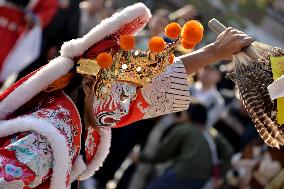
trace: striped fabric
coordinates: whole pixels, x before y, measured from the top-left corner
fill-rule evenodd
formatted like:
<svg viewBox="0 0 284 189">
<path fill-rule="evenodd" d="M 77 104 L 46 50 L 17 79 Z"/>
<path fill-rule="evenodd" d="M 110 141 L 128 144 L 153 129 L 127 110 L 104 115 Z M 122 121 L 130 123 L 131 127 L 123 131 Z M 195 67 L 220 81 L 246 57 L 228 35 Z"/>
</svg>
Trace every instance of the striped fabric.
<svg viewBox="0 0 284 189">
<path fill-rule="evenodd" d="M 158 116 L 181 111 L 185 110 L 189 107 L 190 99 L 189 87 L 187 81 L 187 76 L 186 71 L 183 64 L 180 59 L 176 58 L 175 63 L 170 66 L 169 67 L 166 72 L 163 73 L 153 79 L 151 84 L 141 89 L 142 93 L 145 100 L 149 103 L 149 107 L 144 115 L 144 119 Z"/>
</svg>

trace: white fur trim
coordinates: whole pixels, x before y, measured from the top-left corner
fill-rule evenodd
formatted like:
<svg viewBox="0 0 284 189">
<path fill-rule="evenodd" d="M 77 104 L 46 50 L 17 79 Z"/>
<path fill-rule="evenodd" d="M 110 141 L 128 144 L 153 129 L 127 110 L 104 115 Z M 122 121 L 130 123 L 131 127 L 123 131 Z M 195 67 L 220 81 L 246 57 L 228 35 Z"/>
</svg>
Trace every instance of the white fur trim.
<svg viewBox="0 0 284 189">
<path fill-rule="evenodd" d="M 110 147 L 111 143 L 111 128 L 107 127 L 100 127 L 100 132 L 99 130 L 100 138 L 100 142 L 98 146 L 98 148 L 94 157 L 87 167 L 83 160 L 82 155 L 79 155 L 76 159 L 73 165 L 72 170 L 70 177 L 71 182 L 75 181 L 77 179 L 81 180 L 85 180 L 89 178 L 94 175 L 94 174 L 103 164 L 109 152 Z"/>
<path fill-rule="evenodd" d="M 77 156 L 77 157 L 72 167 L 72 170 L 70 175 L 70 179 L 71 183 L 77 179 L 78 179 L 81 174 L 85 171 L 87 167 L 85 163 L 84 162 L 82 155 L 81 155 Z"/>
<path fill-rule="evenodd" d="M 33 118 L 28 116 L 5 121 L 0 121 L 0 138 L 11 135 L 15 133 L 29 131 L 34 131 L 47 138 L 47 139 L 50 144 L 53 151 L 53 171 L 50 185 L 50 189 L 63 189 L 67 187 L 65 183 L 67 172 L 70 167 L 70 159 L 67 144 L 65 137 L 61 134 L 59 130 L 54 127 L 44 120 Z"/>
<path fill-rule="evenodd" d="M 99 142 L 98 148 L 94 157 L 91 162 L 87 165 L 87 169 L 80 175 L 80 180 L 85 180 L 89 178 L 94 175 L 94 174 L 103 164 L 106 158 L 109 153 L 109 151 L 111 143 L 111 128 L 109 127 L 100 127 L 100 144 Z"/>
<path fill-rule="evenodd" d="M 67 58 L 63 57 L 57 57 L 49 62 L 47 65 L 37 72 L 21 85 L 8 95 L 5 99 L 0 102 L 0 119 L 13 112 L 30 100 L 36 95 L 47 87 L 51 84 L 57 79 L 68 73 L 74 64 L 72 59 Z"/>
<path fill-rule="evenodd" d="M 61 56 L 72 58 L 78 56 L 82 54 L 93 45 L 108 36 L 115 33 L 118 30 L 124 25 L 132 21 L 137 18 L 141 18 L 146 23 L 135 29 L 134 33 L 139 31 L 144 28 L 144 27 L 151 17 L 150 10 L 142 3 L 138 3 L 124 9 L 120 12 L 115 14 L 111 17 L 104 20 L 83 37 L 82 38 L 74 39 L 64 43 L 61 48 Z"/>
</svg>

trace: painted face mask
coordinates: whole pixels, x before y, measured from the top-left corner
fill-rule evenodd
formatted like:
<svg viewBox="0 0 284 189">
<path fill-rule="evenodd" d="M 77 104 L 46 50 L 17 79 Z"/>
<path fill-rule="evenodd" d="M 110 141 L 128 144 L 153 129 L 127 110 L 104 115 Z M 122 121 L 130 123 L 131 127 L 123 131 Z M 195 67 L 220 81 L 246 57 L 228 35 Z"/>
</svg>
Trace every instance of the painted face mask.
<svg viewBox="0 0 284 189">
<path fill-rule="evenodd" d="M 129 112 L 131 101 L 135 99 L 136 95 L 136 89 L 137 87 L 133 84 L 125 82 L 120 82 L 116 81 L 112 86 L 111 93 L 107 98 L 101 99 L 97 99 L 95 95 L 95 97 L 93 107 L 94 111 L 94 115 L 96 119 L 98 126 L 105 126 L 114 127 L 120 121 L 122 117 L 128 114 Z"/>
</svg>

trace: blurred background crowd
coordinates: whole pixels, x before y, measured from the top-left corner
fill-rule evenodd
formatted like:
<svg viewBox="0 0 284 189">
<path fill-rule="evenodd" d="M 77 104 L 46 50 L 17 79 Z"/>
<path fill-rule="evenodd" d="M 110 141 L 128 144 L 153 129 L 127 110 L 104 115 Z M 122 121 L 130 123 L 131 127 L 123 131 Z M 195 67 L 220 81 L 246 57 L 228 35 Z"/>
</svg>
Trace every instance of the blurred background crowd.
<svg viewBox="0 0 284 189">
<path fill-rule="evenodd" d="M 80 189 L 158 189 L 162 188 L 207 189 L 219 188 L 230 189 L 284 189 L 284 149 L 273 149 L 266 146 L 260 138 L 235 89 L 234 83 L 230 80 L 225 78 L 225 74 L 235 69 L 231 62 L 220 62 L 216 65 L 206 67 L 188 78 L 193 103 L 187 111 L 135 123 L 129 126 L 113 130 L 113 135 L 110 153 L 101 169 L 95 174 L 93 178 L 80 183 Z M 46 64 L 50 60 L 59 55 L 60 46 L 64 42 L 84 35 L 105 18 L 110 16 L 118 10 L 139 1 L 131 0 L 88 0 L 84 1 L 76 0 L 39 0 L 36 6 L 26 9 L 32 2 L 28 0 L 5 0 L 23 10 L 19 16 L 24 16 L 27 27 L 21 27 L 22 23 L 6 24 L 4 19 L 0 17 L 0 66 L 2 70 L 0 76 L 0 85 L 3 90 L 25 75 Z M 214 41 L 216 35 L 207 28 L 207 22 L 214 17 L 220 20 L 227 25 L 240 29 L 260 41 L 284 49 L 284 0 L 154 0 L 143 1 L 151 10 L 153 17 L 145 29 L 138 34 L 136 39 L 137 48 L 145 50 L 150 36 L 159 35 L 168 40 L 164 35 L 164 29 L 167 24 L 174 21 L 182 25 L 188 20 L 195 19 L 199 20 L 205 27 L 205 36 L 202 43 L 198 45 L 196 49 Z M 19 65 L 21 58 L 9 58 L 15 63 L 11 66 L 6 66 L 7 56 L 18 44 L 17 39 L 21 37 L 24 33 L 33 40 L 32 44 L 24 44 L 26 49 L 32 46 L 31 57 Z M 188 53 L 195 50 L 186 50 L 181 47 L 176 52 L 176 56 Z"/>
</svg>

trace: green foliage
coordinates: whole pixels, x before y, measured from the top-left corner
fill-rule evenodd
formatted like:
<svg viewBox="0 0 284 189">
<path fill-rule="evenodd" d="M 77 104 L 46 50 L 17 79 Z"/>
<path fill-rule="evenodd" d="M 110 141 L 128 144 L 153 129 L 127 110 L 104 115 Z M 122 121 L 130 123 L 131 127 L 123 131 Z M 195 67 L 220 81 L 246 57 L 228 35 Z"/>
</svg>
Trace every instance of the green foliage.
<svg viewBox="0 0 284 189">
<path fill-rule="evenodd" d="M 226 9 L 226 15 L 224 15 L 224 17 L 223 21 L 228 21 L 232 19 L 236 22 L 242 23 L 242 18 L 248 18 L 252 20 L 253 22 L 257 23 L 261 22 L 262 18 L 265 14 L 265 11 L 268 5 L 272 3 L 275 0 L 219 0 L 225 5 Z M 203 12 L 206 12 L 206 15 L 214 13 L 217 13 L 213 11 L 215 10 L 210 10 L 210 8 L 215 9 L 210 6 L 203 6 L 210 3 L 207 3 L 211 0 L 197 0 L 199 1 L 193 0 L 188 0 L 185 2 L 195 5 L 198 9 L 199 10 Z"/>
<path fill-rule="evenodd" d="M 239 0 L 239 6 L 241 10 L 245 10 L 249 11 L 253 10 L 260 11 L 264 10 L 266 8 L 268 1 L 266 0 Z"/>
<path fill-rule="evenodd" d="M 238 4 L 239 12 L 240 14 L 249 18 L 254 22 L 257 23 L 261 22 L 262 19 L 265 14 L 265 11 L 267 7 L 271 0 L 238 0 Z"/>
</svg>

